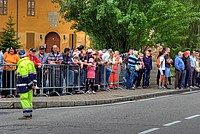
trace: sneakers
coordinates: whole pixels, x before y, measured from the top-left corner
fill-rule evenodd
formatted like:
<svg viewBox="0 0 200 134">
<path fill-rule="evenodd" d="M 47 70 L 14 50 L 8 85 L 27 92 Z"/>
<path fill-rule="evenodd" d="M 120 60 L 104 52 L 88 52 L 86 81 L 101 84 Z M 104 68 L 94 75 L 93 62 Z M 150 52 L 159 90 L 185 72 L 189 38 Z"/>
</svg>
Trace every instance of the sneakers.
<svg viewBox="0 0 200 134">
<path fill-rule="evenodd" d="M 96 94 L 96 92 L 94 91 L 91 92 L 94 94 Z"/>
<path fill-rule="evenodd" d="M 86 93 L 87 94 L 91 94 L 92 93 L 89 89 Z"/>
<path fill-rule="evenodd" d="M 189 89 L 193 89 L 194 87 L 193 86 L 189 86 Z"/>
<path fill-rule="evenodd" d="M 163 86 L 159 86 L 158 89 L 165 89 L 167 87 Z"/>
<path fill-rule="evenodd" d="M 96 92 L 95 91 L 91 91 L 89 90 L 85 93 L 88 94 L 96 94 Z"/>
</svg>

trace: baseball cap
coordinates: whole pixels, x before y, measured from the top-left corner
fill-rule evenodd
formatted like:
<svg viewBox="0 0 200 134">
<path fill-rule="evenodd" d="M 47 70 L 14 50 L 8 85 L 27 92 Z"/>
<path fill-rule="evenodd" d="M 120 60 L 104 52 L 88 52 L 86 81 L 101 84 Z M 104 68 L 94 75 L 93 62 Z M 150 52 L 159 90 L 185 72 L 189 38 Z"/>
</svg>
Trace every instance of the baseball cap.
<svg viewBox="0 0 200 134">
<path fill-rule="evenodd" d="M 45 49 L 45 47 L 44 46 L 40 46 L 39 49 L 40 50 Z"/>
<path fill-rule="evenodd" d="M 64 49 L 64 53 L 69 52 L 72 50 L 68 47 Z"/>
<path fill-rule="evenodd" d="M 36 49 L 32 48 L 30 48 L 29 51 L 36 52 Z"/>
<path fill-rule="evenodd" d="M 18 53 L 18 55 L 20 58 L 25 57 L 26 57 L 26 52 L 24 50 L 20 50 Z"/>
</svg>

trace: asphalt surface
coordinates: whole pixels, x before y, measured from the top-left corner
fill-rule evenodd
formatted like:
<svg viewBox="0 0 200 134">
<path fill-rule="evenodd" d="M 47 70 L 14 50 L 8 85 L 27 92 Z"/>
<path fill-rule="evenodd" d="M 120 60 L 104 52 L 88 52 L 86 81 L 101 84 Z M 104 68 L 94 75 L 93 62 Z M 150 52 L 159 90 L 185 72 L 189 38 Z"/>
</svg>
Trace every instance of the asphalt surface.
<svg viewBox="0 0 200 134">
<path fill-rule="evenodd" d="M 47 134 L 45 133 L 54 134 L 121 134 L 144 134 L 148 133 L 157 134 L 200 134 L 200 92 L 197 91 L 196 93 L 186 94 L 180 94 L 151 99 L 128 102 L 123 102 L 123 103 L 94 106 L 60 108 L 40 109 L 34 110 L 33 119 L 31 120 L 17 120 L 18 117 L 22 116 L 22 111 L 14 109 L 0 109 L 0 122 L 1 134 L 20 134 L 24 133 L 29 134 Z"/>
</svg>

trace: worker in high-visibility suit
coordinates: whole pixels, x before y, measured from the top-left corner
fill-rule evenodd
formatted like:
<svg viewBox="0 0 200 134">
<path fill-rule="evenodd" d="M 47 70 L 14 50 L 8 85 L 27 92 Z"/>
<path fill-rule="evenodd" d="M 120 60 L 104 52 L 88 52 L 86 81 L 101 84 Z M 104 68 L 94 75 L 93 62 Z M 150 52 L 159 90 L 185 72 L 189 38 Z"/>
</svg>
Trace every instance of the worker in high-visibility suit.
<svg viewBox="0 0 200 134">
<path fill-rule="evenodd" d="M 17 73 L 17 86 L 16 84 L 17 94 L 18 92 L 20 96 L 20 100 L 23 110 L 23 117 L 19 118 L 20 119 L 32 119 L 32 106 L 33 108 L 32 102 L 33 94 L 33 90 L 36 86 L 37 81 L 36 78 L 36 70 L 33 62 L 27 57 L 26 58 L 26 53 L 24 50 L 20 50 L 18 53 L 20 59 L 17 64 L 18 66 L 16 73 Z"/>
</svg>

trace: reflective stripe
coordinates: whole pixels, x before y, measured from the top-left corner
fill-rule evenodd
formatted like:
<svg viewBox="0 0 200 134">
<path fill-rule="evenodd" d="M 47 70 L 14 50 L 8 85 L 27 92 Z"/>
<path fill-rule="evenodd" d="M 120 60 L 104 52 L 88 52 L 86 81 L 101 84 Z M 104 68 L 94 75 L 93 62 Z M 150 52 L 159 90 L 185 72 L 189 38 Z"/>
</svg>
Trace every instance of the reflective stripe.
<svg viewBox="0 0 200 134">
<path fill-rule="evenodd" d="M 33 80 L 33 82 L 37 83 L 37 80 Z"/>
<path fill-rule="evenodd" d="M 26 84 L 16 84 L 17 87 L 26 86 L 28 85 Z"/>
<path fill-rule="evenodd" d="M 36 74 L 36 72 L 29 72 L 29 74 Z"/>
<path fill-rule="evenodd" d="M 24 117 L 28 117 L 32 115 L 32 110 L 30 109 L 23 109 L 23 115 Z"/>
<path fill-rule="evenodd" d="M 20 76 L 23 78 L 28 77 L 28 75 L 21 76 L 23 75 L 17 75 Z"/>
<path fill-rule="evenodd" d="M 28 82 L 28 86 L 31 86 L 29 85 L 33 84 L 32 80 L 29 84 Z"/>
</svg>

